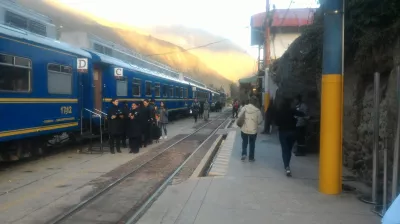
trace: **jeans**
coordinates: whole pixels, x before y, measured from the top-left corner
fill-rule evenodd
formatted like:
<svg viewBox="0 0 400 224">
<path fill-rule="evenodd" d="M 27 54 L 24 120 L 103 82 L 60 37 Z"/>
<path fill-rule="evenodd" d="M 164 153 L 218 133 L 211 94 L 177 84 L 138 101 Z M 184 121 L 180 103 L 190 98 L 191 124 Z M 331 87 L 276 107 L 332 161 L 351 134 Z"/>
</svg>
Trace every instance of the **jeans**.
<svg viewBox="0 0 400 224">
<path fill-rule="evenodd" d="M 279 138 L 282 150 L 282 157 L 284 165 L 284 168 L 290 167 L 290 162 L 291 158 L 292 150 L 295 140 L 295 131 L 281 131 L 280 129 L 279 134 Z"/>
<path fill-rule="evenodd" d="M 242 156 L 247 156 L 247 148 L 248 144 L 250 144 L 249 151 L 249 158 L 250 160 L 254 159 L 255 149 L 255 143 L 257 136 L 257 134 L 247 134 L 243 132 L 241 132 L 242 142 Z"/>
<path fill-rule="evenodd" d="M 167 136 L 167 123 L 159 123 L 159 127 L 164 131 L 165 136 Z"/>
</svg>

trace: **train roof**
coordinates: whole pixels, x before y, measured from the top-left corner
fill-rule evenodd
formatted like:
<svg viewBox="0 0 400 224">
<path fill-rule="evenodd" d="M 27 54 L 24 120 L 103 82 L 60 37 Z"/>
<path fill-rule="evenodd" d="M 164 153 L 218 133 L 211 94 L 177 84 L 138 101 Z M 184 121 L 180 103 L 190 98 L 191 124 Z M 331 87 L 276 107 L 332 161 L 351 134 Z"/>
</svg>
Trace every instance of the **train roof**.
<svg viewBox="0 0 400 224">
<path fill-rule="evenodd" d="M 58 40 L 42 36 L 19 29 L 4 25 L 0 24 L 0 35 L 4 34 L 8 36 L 13 37 L 20 39 L 29 41 L 60 50 L 78 55 L 84 57 L 91 58 L 91 55 L 87 52 L 79 48 L 74 47 L 66 43 L 58 41 Z"/>
<path fill-rule="evenodd" d="M 97 57 L 98 57 L 100 61 L 109 64 L 122 67 L 133 71 L 137 71 L 143 73 L 147 75 L 159 77 L 165 79 L 166 79 L 184 84 L 189 84 L 188 82 L 174 78 L 170 76 L 165 75 L 165 74 L 149 70 L 150 69 L 140 67 L 131 63 L 127 63 L 119 59 L 100 53 L 92 51 L 93 50 L 86 49 L 92 56 Z"/>
</svg>

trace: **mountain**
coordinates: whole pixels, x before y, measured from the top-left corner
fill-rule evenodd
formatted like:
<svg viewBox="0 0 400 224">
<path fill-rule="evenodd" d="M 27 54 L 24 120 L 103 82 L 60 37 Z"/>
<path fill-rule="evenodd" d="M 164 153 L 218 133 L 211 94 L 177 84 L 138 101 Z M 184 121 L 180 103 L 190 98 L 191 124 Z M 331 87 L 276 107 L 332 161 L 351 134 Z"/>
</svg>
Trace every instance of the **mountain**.
<svg viewBox="0 0 400 224">
<path fill-rule="evenodd" d="M 63 5 L 59 2 L 51 0 L 36 1 L 28 0 L 17 0 L 16 2 L 22 5 L 40 13 L 49 16 L 58 27 L 62 26 L 62 30 L 69 31 L 84 31 L 133 49 L 144 55 L 153 55 L 168 52 L 175 52 L 171 54 L 164 54 L 152 57 L 153 59 L 169 65 L 174 68 L 187 74 L 191 77 L 208 85 L 212 85 L 218 88 L 222 86 L 225 92 L 229 93 L 232 81 L 226 78 L 226 74 L 224 75 L 225 70 L 208 65 L 206 61 L 212 61 L 212 59 L 206 59 L 190 51 L 185 51 L 184 47 L 179 46 L 166 40 L 159 39 L 151 35 L 144 30 L 122 24 L 110 22 L 81 11 L 70 6 Z"/>
<path fill-rule="evenodd" d="M 205 45 L 209 43 L 219 42 L 208 46 L 190 50 L 190 52 L 200 58 L 200 60 L 204 62 L 211 68 L 217 71 L 225 77 L 235 82 L 239 79 L 255 73 L 256 65 L 255 60 L 242 49 L 238 46 L 230 41 L 223 38 L 200 29 L 191 28 L 179 25 L 172 26 L 161 26 L 141 28 L 158 39 L 162 39 L 187 49 Z"/>
</svg>

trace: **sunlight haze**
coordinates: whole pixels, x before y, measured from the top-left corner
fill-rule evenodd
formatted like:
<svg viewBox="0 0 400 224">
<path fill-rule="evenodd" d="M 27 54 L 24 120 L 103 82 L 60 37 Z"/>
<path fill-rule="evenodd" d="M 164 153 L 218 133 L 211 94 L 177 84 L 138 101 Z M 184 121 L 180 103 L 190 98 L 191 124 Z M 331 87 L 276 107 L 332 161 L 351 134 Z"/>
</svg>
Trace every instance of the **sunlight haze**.
<svg viewBox="0 0 400 224">
<path fill-rule="evenodd" d="M 148 0 L 144 1 L 132 0 L 54 0 L 52 1 L 64 3 L 79 10 L 110 21 L 137 27 L 150 27 L 158 25 L 183 25 L 188 27 L 199 28 L 228 39 L 237 44 L 255 58 L 257 52 L 254 48 L 250 47 L 250 31 L 249 27 L 251 15 L 265 11 L 266 4 L 265 0 L 234 1 L 222 0 L 167 0 Z M 314 0 L 297 0 L 292 3 L 291 8 L 308 8 L 317 6 Z M 271 7 L 275 4 L 277 8 L 288 8 L 291 0 L 276 0 L 270 2 Z"/>
</svg>

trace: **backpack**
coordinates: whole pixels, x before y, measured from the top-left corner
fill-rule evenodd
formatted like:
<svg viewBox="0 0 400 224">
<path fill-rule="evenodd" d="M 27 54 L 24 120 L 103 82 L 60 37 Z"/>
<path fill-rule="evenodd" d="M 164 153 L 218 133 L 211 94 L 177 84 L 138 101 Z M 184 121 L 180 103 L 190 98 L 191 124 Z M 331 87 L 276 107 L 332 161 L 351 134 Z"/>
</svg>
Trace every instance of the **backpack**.
<svg viewBox="0 0 400 224">
<path fill-rule="evenodd" d="M 239 117 L 236 122 L 237 126 L 241 128 L 244 124 L 245 120 L 245 115 L 246 111 L 244 111 Z"/>
</svg>

